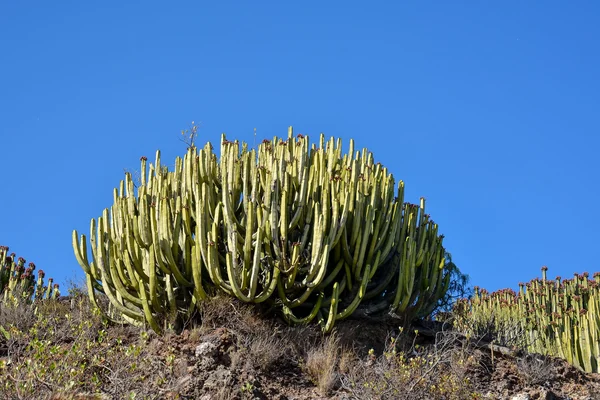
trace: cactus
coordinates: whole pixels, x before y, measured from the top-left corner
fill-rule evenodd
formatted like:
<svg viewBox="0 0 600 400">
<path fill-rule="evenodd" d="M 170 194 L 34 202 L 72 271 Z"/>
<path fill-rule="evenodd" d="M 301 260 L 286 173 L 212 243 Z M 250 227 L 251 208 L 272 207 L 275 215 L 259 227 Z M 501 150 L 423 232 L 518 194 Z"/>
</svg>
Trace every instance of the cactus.
<svg viewBox="0 0 600 400">
<path fill-rule="evenodd" d="M 560 276 L 553 280 L 547 280 L 547 266 L 542 268 L 542 279 L 535 279 L 525 284 L 519 283 L 520 289 L 518 295 L 508 288 L 491 294 L 477 288 L 471 302 L 463 301 L 457 305 L 458 317 L 455 321 L 455 326 L 460 330 L 471 335 L 479 333 L 478 330 L 485 327 L 486 321 L 493 320 L 495 332 L 498 340 L 510 343 L 522 338 L 522 344 L 528 351 L 560 357 L 587 372 L 597 372 L 600 358 L 600 291 L 599 287 L 600 273 L 595 273 L 593 279 L 589 279 L 589 274 L 575 274 L 573 279 L 563 281 Z"/>
<path fill-rule="evenodd" d="M 57 298 L 60 294 L 57 287 L 55 291 L 47 291 L 51 286 L 52 281 L 50 278 L 48 286 L 44 286 L 44 278 L 45 274 L 42 269 L 37 272 L 38 277 L 35 279 L 34 272 L 36 268 L 35 263 L 29 263 L 27 268 L 25 268 L 26 259 L 19 257 L 15 262 L 15 253 L 8 255 L 9 248 L 5 246 L 0 246 L 0 303 L 7 305 L 12 304 L 14 305 L 21 302 L 32 303 L 48 298 Z"/>
<path fill-rule="evenodd" d="M 267 302 L 276 305 L 290 325 L 318 320 L 325 331 L 331 330 L 336 321 L 357 313 L 371 315 L 391 313 L 407 320 L 430 313 L 447 289 L 450 277 L 446 267 L 445 251 L 436 225 L 425 212 L 425 201 L 415 205 L 403 202 L 404 184 L 401 180 L 396 190 L 393 177 L 386 168 L 374 163 L 372 154 L 365 149 L 355 152 L 352 140 L 348 153 L 342 155 L 341 140 L 320 138 L 318 146 L 309 144 L 308 136 L 294 135 L 290 127 L 287 139 L 266 140 L 255 150 L 228 140 L 222 134 L 219 161 L 209 143 L 200 149 L 190 145 L 184 159 L 177 158 L 173 172 L 162 166 L 159 151 L 153 165 L 141 158 L 141 183 L 136 192 L 130 173 L 114 192 L 113 206 L 91 221 L 90 232 L 91 261 L 88 256 L 86 236 L 73 231 L 73 245 L 76 258 L 85 272 L 90 300 L 97 305 L 96 293 L 105 293 L 113 309 L 105 312 L 107 317 L 139 325 L 146 324 L 158 332 L 166 326 L 165 315 L 189 316 L 205 298 L 221 291 L 249 303 Z"/>
</svg>

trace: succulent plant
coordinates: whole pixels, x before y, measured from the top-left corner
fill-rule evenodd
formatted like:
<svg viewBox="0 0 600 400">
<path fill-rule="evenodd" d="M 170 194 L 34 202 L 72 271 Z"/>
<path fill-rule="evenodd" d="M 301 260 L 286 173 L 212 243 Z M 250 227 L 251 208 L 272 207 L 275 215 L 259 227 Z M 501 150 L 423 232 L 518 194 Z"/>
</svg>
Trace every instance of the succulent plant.
<svg viewBox="0 0 600 400">
<path fill-rule="evenodd" d="M 168 315 L 189 316 L 205 298 L 221 291 L 250 303 L 268 302 L 279 308 L 287 321 L 293 325 L 318 320 L 325 331 L 331 330 L 336 321 L 357 313 L 369 315 L 393 314 L 407 320 L 430 313 L 448 288 L 450 276 L 438 227 L 425 212 L 425 199 L 418 205 L 404 203 L 404 182 L 395 185 L 394 177 L 365 149 L 355 152 L 352 140 L 348 153 L 342 154 L 341 140 L 320 138 L 318 145 L 310 145 L 308 136 L 294 135 L 290 127 L 287 139 L 264 140 L 255 151 L 222 135 L 219 160 L 208 142 L 201 150 L 191 145 L 184 158 L 177 158 L 173 172 L 163 166 L 158 151 L 154 163 L 149 165 L 146 157 L 141 158 L 141 183 L 136 189 L 129 173 L 113 193 L 114 203 L 97 219 L 91 219 L 89 260 L 87 236 L 73 232 L 73 245 L 76 258 L 86 274 L 88 291 L 93 303 L 97 305 L 96 292 L 105 293 L 113 309 L 104 311 L 109 318 L 122 319 L 134 324 L 147 324 L 158 332 L 162 329 L 158 316 Z"/>
<path fill-rule="evenodd" d="M 499 340 L 509 342 L 522 339 L 528 351 L 561 357 L 587 372 L 597 372 L 600 359 L 600 292 L 598 283 L 599 273 L 594 273 L 594 279 L 590 280 L 588 273 L 574 274 L 574 279 L 562 279 L 558 277 L 554 280 L 547 280 L 547 266 L 542 268 L 542 279 L 534 279 L 526 284 L 520 283 L 518 295 L 508 288 L 489 294 L 476 288 L 474 297 L 469 301 L 464 300 L 457 305 L 458 317 L 455 321 L 455 327 L 468 334 L 476 334 L 483 329 L 487 329 L 488 322 L 492 319 Z"/>
<path fill-rule="evenodd" d="M 21 301 L 33 303 L 46 298 L 57 297 L 60 295 L 58 291 L 50 293 L 46 291 L 46 286 L 44 286 L 44 271 L 39 269 L 37 279 L 34 274 L 36 267 L 31 261 L 25 269 L 26 260 L 20 256 L 15 262 L 15 254 L 8 254 L 9 248 L 6 246 L 0 246 L 0 301 L 4 304 L 19 302 Z"/>
</svg>

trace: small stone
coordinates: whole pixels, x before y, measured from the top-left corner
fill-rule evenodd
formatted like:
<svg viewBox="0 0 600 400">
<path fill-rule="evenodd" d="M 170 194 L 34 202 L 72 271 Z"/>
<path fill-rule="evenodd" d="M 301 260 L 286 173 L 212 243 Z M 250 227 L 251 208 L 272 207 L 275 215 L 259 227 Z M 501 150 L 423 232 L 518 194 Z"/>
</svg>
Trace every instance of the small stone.
<svg viewBox="0 0 600 400">
<path fill-rule="evenodd" d="M 215 389 L 220 387 L 227 386 L 231 377 L 231 371 L 223 368 L 219 368 L 214 371 L 209 376 L 204 383 L 203 387 L 206 389 Z"/>
<path fill-rule="evenodd" d="M 217 351 L 218 347 L 215 343 L 209 342 L 204 342 L 202 343 L 196 347 L 195 352 L 196 357 L 210 357 L 214 356 Z"/>
</svg>

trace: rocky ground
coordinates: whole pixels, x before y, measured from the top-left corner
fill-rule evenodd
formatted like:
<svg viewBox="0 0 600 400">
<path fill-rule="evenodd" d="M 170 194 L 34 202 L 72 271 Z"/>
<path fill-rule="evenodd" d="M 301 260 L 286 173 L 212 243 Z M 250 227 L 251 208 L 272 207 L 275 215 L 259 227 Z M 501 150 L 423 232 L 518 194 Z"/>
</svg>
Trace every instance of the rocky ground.
<svg viewBox="0 0 600 400">
<path fill-rule="evenodd" d="M 156 338 L 151 341 L 150 347 L 159 352 L 168 344 L 174 346 L 178 355 L 177 362 L 180 376 L 170 392 L 165 393 L 165 398 L 216 399 L 313 399 L 432 398 L 433 393 L 422 389 L 404 393 L 378 393 L 351 387 L 352 380 L 348 376 L 356 377 L 356 372 L 336 370 L 329 388 L 320 387 L 318 374 L 313 373 L 291 356 L 273 360 L 267 368 L 259 368 L 244 358 L 246 352 L 238 345 L 239 341 L 234 331 L 226 328 L 216 328 L 212 332 L 192 340 L 188 330 L 178 337 Z M 560 359 L 492 350 L 486 352 L 486 346 L 477 347 L 471 354 L 479 363 L 470 367 L 465 372 L 469 388 L 466 392 L 448 390 L 446 395 L 438 398 L 469 398 L 525 400 L 530 399 L 600 399 L 600 374 L 586 374 Z M 366 351 L 365 357 L 353 361 L 353 368 L 377 369 L 377 360 Z M 422 344 L 421 351 L 427 351 L 434 343 Z M 371 343 L 363 349 L 377 347 L 379 343 Z M 361 379 L 357 379 L 357 384 L 364 383 Z"/>
<path fill-rule="evenodd" d="M 332 385 L 324 391 L 319 386 L 319 377 L 291 357 L 274 360 L 268 368 L 257 368 L 250 362 L 244 362 L 244 351 L 236 345 L 237 339 L 234 332 L 225 328 L 217 328 L 205 336 L 190 341 L 189 332 L 167 339 L 176 346 L 180 358 L 181 374 L 176 389 L 172 391 L 172 397 L 211 399 L 215 398 L 248 399 L 305 399 L 432 398 L 433 393 L 426 390 L 414 390 L 414 394 L 408 393 L 376 393 L 350 387 L 353 379 L 348 379 L 348 371 L 335 371 Z M 494 350 L 486 351 L 486 346 L 477 346 L 471 354 L 479 362 L 464 371 L 470 387 L 466 392 L 448 390 L 446 395 L 438 398 L 472 398 L 525 400 L 530 399 L 600 399 L 600 374 L 587 374 L 559 359 Z M 353 368 L 376 369 L 377 361 L 366 352 L 364 359 L 353 360 Z M 151 345 L 158 349 L 163 348 L 166 342 L 157 337 Z M 367 339 L 365 349 L 381 346 L 380 342 L 371 344 Z M 426 352 L 434 343 L 422 344 L 421 351 Z"/>
<path fill-rule="evenodd" d="M 323 336 L 316 327 L 289 328 L 274 317 L 266 318 L 253 308 L 222 297 L 205 305 L 200 321 L 185 327 L 179 334 L 171 333 L 159 335 L 144 329 L 105 323 L 97 314 L 90 312 L 84 298 L 75 303 L 57 304 L 40 311 L 0 309 L 0 325 L 6 328 L 10 338 L 0 335 L 0 398 L 11 399 L 297 399 L 600 399 L 600 375 L 585 373 L 559 359 L 526 354 L 515 349 L 493 346 L 482 340 L 469 340 L 440 323 L 421 321 L 400 333 L 395 321 L 346 320 L 339 323 L 333 335 Z"/>
</svg>

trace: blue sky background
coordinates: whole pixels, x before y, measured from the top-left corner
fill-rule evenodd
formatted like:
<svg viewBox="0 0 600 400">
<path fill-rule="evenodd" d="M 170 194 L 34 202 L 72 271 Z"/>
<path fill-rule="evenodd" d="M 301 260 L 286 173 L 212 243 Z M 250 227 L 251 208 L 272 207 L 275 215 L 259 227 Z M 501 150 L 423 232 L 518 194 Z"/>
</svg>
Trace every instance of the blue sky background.
<svg viewBox="0 0 600 400">
<path fill-rule="evenodd" d="M 600 141 L 600 49 L 600 3 L 593 1 L 564 2 L 484 1 L 379 2 L 285 1 L 156 2 L 4 1 L 0 6 L 0 139 L 2 184 L 0 188 L 0 241 L 62 283 L 83 277 L 70 245 L 73 228 L 88 234 L 90 221 L 112 204 L 112 191 L 123 177 L 123 169 L 136 170 L 142 154 L 152 159 L 159 148 L 167 165 L 186 151 L 179 132 L 195 120 L 200 126 L 198 143 L 219 142 L 221 132 L 252 144 L 255 127 L 258 141 L 287 133 L 288 125 L 315 140 L 320 132 L 365 146 L 407 186 L 406 199 L 415 203 L 423 195 L 457 265 L 471 277 L 471 283 L 495 290 L 540 276 L 540 266 L 548 264 L 550 277 L 600 269 L 598 251 L 600 215 L 598 182 Z"/>
</svg>

